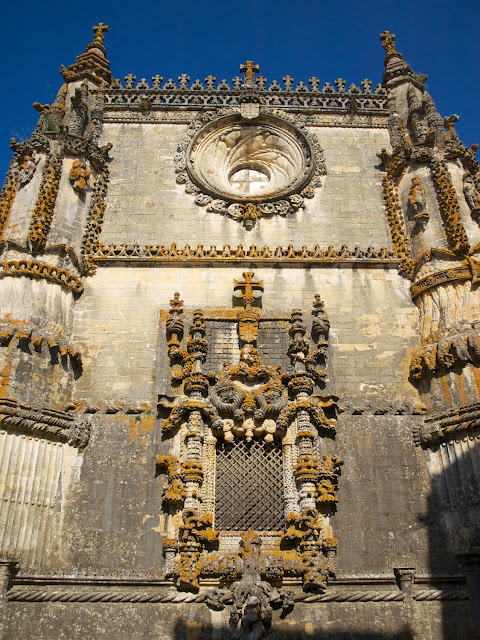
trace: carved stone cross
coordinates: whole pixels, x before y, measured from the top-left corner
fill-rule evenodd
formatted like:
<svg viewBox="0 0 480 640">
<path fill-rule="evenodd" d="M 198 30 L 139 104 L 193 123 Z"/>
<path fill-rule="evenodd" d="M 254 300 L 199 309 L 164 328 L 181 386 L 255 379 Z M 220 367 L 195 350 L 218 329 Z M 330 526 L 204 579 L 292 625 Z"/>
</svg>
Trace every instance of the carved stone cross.
<svg viewBox="0 0 480 640">
<path fill-rule="evenodd" d="M 379 35 L 382 42 L 382 47 L 384 48 L 387 55 L 395 52 L 395 35 L 390 33 L 389 31 L 386 31 Z"/>
<path fill-rule="evenodd" d="M 104 23 L 99 23 L 99 25 L 93 27 L 93 30 L 95 35 L 95 39 L 96 39 L 100 40 L 103 44 L 104 38 L 104 33 L 108 32 L 109 30 L 108 26 L 103 24 Z"/>
<path fill-rule="evenodd" d="M 254 290 L 258 290 L 263 291 L 263 281 L 254 281 L 254 272 L 243 272 L 244 282 L 240 281 L 234 280 L 234 289 L 243 289 L 244 291 L 237 296 L 239 298 L 243 300 L 244 305 L 246 309 L 250 309 L 255 299 Z"/>
<path fill-rule="evenodd" d="M 253 61 L 246 61 L 245 64 L 240 65 L 240 72 L 245 74 L 245 84 L 250 86 L 254 85 L 255 81 L 255 73 L 259 73 L 259 65 L 253 64 Z"/>
</svg>

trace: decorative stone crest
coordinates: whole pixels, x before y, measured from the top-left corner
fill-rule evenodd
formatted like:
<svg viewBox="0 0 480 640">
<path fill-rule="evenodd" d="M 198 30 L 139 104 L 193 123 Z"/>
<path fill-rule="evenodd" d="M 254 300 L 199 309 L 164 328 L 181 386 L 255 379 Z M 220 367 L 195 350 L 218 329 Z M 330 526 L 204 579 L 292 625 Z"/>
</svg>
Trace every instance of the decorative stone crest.
<svg viewBox="0 0 480 640">
<path fill-rule="evenodd" d="M 259 118 L 245 118 L 234 109 L 230 109 L 220 117 L 215 113 L 200 114 L 190 126 L 188 136 L 180 142 L 175 159 L 178 184 L 185 184 L 186 191 L 195 196 L 196 205 L 207 206 L 208 211 L 225 215 L 242 222 L 247 229 L 251 229 L 259 218 L 277 215 L 286 216 L 304 207 L 304 198 L 313 198 L 316 187 L 321 186 L 321 176 L 326 173 L 325 161 L 322 150 L 315 135 L 307 131 L 302 122 L 279 111 L 271 113 L 260 110 Z"/>
</svg>

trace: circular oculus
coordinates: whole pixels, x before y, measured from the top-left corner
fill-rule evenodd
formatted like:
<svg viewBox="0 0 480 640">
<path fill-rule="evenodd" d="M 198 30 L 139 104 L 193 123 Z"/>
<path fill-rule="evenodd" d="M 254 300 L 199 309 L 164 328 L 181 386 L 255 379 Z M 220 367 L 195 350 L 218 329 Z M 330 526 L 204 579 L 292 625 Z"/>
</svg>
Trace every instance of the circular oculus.
<svg viewBox="0 0 480 640">
<path fill-rule="evenodd" d="M 191 179 L 202 191 L 215 197 L 238 202 L 258 202 L 281 199 L 301 191 L 311 179 L 315 168 L 315 158 L 313 150 L 304 134 L 298 129 L 289 123 L 273 116 L 263 116 L 255 121 L 245 120 L 239 114 L 218 119 L 204 126 L 191 141 L 187 151 L 187 171 Z"/>
</svg>

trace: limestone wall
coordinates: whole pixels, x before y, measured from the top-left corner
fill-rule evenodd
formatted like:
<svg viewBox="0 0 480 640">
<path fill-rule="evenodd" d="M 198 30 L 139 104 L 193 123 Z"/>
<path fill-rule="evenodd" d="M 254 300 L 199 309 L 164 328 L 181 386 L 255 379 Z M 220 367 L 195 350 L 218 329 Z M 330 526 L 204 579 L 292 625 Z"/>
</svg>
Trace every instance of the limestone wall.
<svg viewBox="0 0 480 640">
<path fill-rule="evenodd" d="M 389 145 L 387 129 L 311 127 L 325 152 L 327 173 L 313 200 L 306 200 L 306 208 L 287 218 L 276 217 L 260 220 L 252 231 L 246 231 L 242 225 L 227 217 L 212 213 L 194 203 L 194 197 L 185 193 L 184 186 L 175 183 L 174 158 L 178 143 L 186 135 L 186 127 L 181 125 L 129 125 L 105 124 L 101 144 L 112 143 L 111 179 L 108 191 L 104 226 L 100 239 L 103 244 L 116 243 L 196 245 L 267 245 L 274 247 L 279 245 L 312 246 L 318 244 L 322 247 L 347 245 L 352 248 L 358 243 L 363 249 L 370 245 L 379 248 L 390 244 L 380 182 L 382 172 L 376 152 Z"/>
</svg>

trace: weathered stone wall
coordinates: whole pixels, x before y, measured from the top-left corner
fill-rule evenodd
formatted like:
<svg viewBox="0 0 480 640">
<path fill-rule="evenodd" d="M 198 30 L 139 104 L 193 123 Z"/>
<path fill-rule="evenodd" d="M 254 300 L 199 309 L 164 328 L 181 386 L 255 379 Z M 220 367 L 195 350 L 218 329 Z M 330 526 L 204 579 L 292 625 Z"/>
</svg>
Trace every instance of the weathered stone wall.
<svg viewBox="0 0 480 640">
<path fill-rule="evenodd" d="M 322 296 L 331 321 L 330 352 L 331 390 L 345 400 L 356 400 L 362 403 L 418 402 L 417 392 L 408 382 L 409 350 L 416 348 L 418 339 L 416 331 L 417 311 L 409 299 L 408 284 L 394 268 L 361 268 L 258 268 L 254 274 L 264 282 L 263 308 L 262 313 L 266 318 L 279 312 L 287 314 L 294 308 L 301 308 L 308 316 L 316 292 Z M 233 279 L 240 278 L 245 267 L 222 266 L 218 268 L 181 266 L 156 268 L 151 266 L 126 267 L 116 266 L 98 270 L 86 283 L 85 292 L 76 304 L 75 341 L 85 353 L 83 375 L 77 381 L 76 390 L 77 398 L 87 396 L 93 400 L 125 398 L 137 402 L 151 401 L 154 387 L 157 343 L 159 337 L 161 313 L 165 314 L 174 292 L 179 290 L 186 309 L 227 310 L 232 308 Z"/>
<path fill-rule="evenodd" d="M 284 219 L 278 216 L 260 220 L 254 229 L 246 231 L 241 224 L 223 216 L 208 212 L 194 203 L 194 197 L 185 193 L 185 187 L 175 183 L 174 158 L 179 141 L 185 136 L 187 129 L 181 125 L 127 125 L 105 124 L 101 144 L 113 143 L 110 181 L 105 219 L 100 241 L 105 244 L 121 244 L 126 243 L 176 245 L 251 245 L 276 247 L 289 245 L 314 247 L 318 243 L 323 249 L 332 244 L 337 248 L 344 244 L 353 249 L 356 244 L 364 248 L 371 246 L 379 248 L 390 244 L 380 182 L 382 171 L 376 153 L 389 144 L 387 129 L 309 127 L 315 133 L 325 153 L 327 173 L 313 200 L 306 200 L 306 208 Z"/>
<path fill-rule="evenodd" d="M 22 640 L 29 637 L 38 640 L 79 640 L 88 637 L 99 638 L 111 629 L 125 637 L 134 637 L 139 640 L 167 639 L 176 640 L 223 640 L 229 637 L 228 628 L 228 617 L 225 612 L 213 612 L 202 604 L 188 606 L 162 604 L 46 603 L 11 603 L 9 620 L 6 635 L 7 640 Z M 383 640 L 429 640 L 433 638 L 467 638 L 470 631 L 468 621 L 465 617 L 466 609 L 464 602 L 416 602 L 408 604 L 402 602 L 382 603 L 340 603 L 297 604 L 295 613 L 283 620 L 275 613 L 274 628 L 287 640 L 347 640 L 369 640 L 374 637 Z"/>
</svg>

